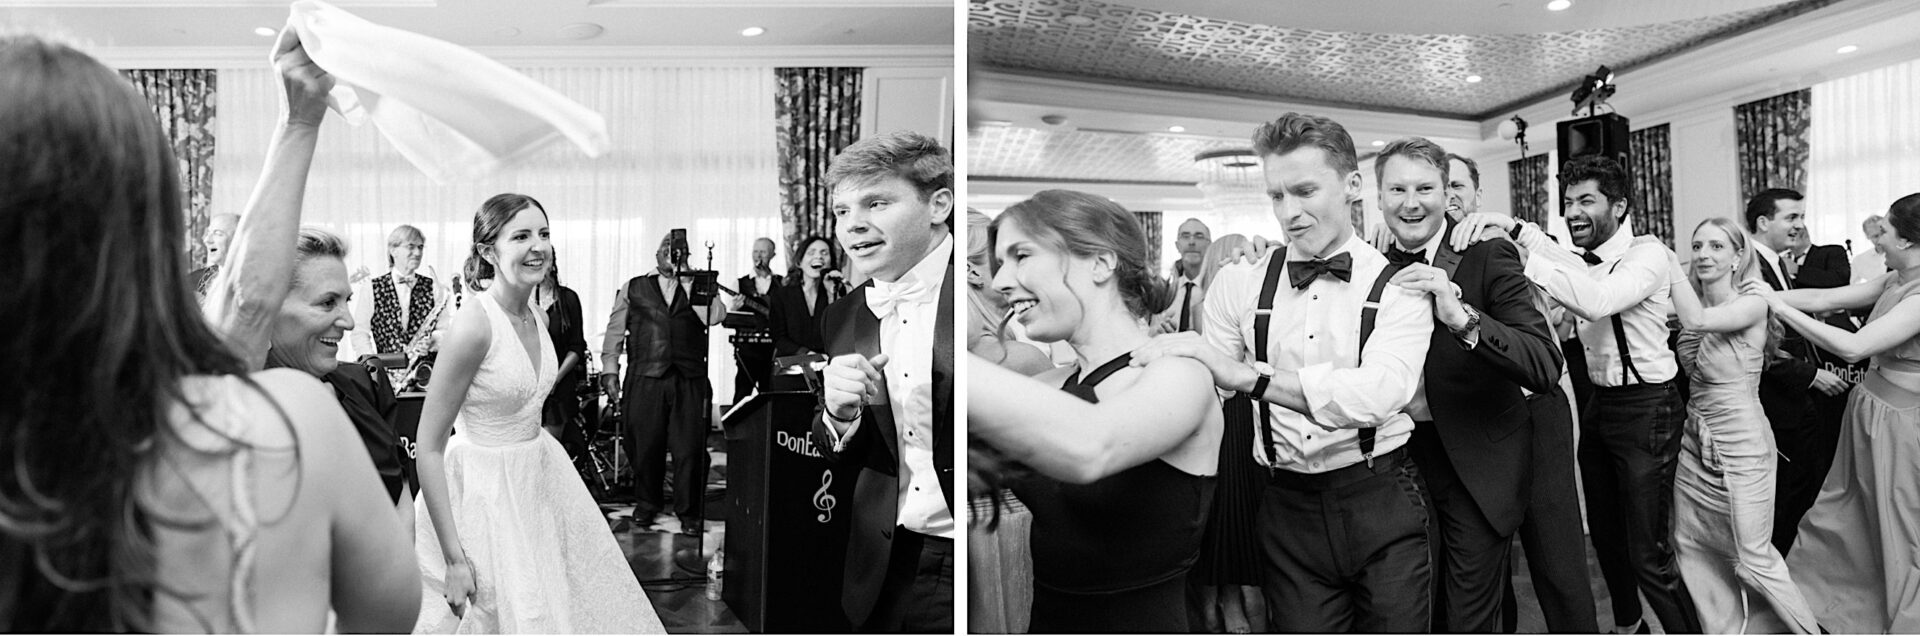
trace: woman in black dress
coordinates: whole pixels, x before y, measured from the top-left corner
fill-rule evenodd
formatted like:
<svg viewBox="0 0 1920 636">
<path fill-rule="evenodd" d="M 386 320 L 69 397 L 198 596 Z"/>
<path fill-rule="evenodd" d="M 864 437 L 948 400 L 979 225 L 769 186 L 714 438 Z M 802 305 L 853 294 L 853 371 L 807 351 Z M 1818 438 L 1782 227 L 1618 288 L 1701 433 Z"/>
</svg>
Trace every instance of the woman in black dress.
<svg viewBox="0 0 1920 636">
<path fill-rule="evenodd" d="M 547 329 L 553 344 L 555 357 L 560 360 L 559 377 L 543 408 L 543 427 L 562 441 L 563 447 L 576 454 L 584 444 L 584 436 L 575 423 L 580 407 L 578 388 L 586 378 L 586 346 L 581 304 L 576 292 L 560 284 L 556 254 L 547 277 L 534 291 L 534 300 L 548 315 Z"/>
<path fill-rule="evenodd" d="M 1128 367 L 1132 351 L 1151 339 L 1147 318 L 1163 304 L 1162 292 L 1145 266 L 1145 238 L 1133 214 L 1104 198 L 1072 191 L 1044 191 L 1008 209 L 990 226 L 998 265 L 993 283 L 1005 296 L 1032 338 L 1043 342 L 1066 341 L 1075 349 L 1076 363 L 1029 378 L 977 357 L 970 362 L 969 431 L 1037 474 L 1015 482 L 1014 491 L 1033 513 L 1032 546 L 1035 586 L 1031 632 L 1189 632 L 1185 597 L 1188 572 L 1196 562 L 1214 488 L 1222 425 L 1221 407 L 1206 367 L 1165 357 L 1139 368 Z"/>
<path fill-rule="evenodd" d="M 832 251 L 828 240 L 819 236 L 810 236 L 802 241 L 794 271 L 785 280 L 785 284 L 773 290 L 770 296 L 770 330 L 778 357 L 823 352 L 825 348 L 820 323 L 826 307 L 846 292 L 840 282 L 827 276 L 829 272 L 834 272 Z"/>
</svg>

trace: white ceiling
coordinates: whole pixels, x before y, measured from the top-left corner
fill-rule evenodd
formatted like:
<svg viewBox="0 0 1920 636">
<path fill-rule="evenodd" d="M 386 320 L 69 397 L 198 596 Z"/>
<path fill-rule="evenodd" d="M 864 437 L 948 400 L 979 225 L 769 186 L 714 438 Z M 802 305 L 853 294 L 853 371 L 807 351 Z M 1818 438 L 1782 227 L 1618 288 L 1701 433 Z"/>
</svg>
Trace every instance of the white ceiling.
<svg viewBox="0 0 1920 636">
<path fill-rule="evenodd" d="M 471 47 L 577 47 L 582 48 L 685 47 L 788 51 L 800 47 L 877 47 L 954 46 L 952 0 L 342 0 L 334 4 L 369 20 Z M 255 28 L 285 25 L 287 0 L 0 0 L 0 26 L 63 34 L 97 49 L 146 50 L 171 49 L 257 49 L 263 59 L 271 38 L 254 34 Z M 567 26 L 584 23 L 600 25 L 605 31 L 592 39 L 574 40 L 562 34 Z M 759 37 L 742 37 L 741 30 L 755 25 L 767 30 Z"/>
</svg>

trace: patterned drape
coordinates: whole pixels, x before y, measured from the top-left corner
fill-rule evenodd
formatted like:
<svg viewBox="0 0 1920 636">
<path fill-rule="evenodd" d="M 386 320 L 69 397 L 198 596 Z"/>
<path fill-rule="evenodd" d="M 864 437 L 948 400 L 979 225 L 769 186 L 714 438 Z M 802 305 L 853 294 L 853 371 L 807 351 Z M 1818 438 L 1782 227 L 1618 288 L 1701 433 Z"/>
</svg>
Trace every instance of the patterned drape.
<svg viewBox="0 0 1920 636">
<path fill-rule="evenodd" d="M 216 71 L 209 69 L 122 70 L 124 75 L 145 98 L 158 117 L 163 131 L 172 141 L 174 155 L 179 165 L 181 183 L 185 198 L 187 243 L 190 247 L 189 263 L 196 267 L 203 264 L 206 249 L 199 239 L 207 226 L 212 200 L 215 141 L 213 131 L 217 90 Z"/>
<path fill-rule="evenodd" d="M 1164 248 L 1162 241 L 1163 233 L 1162 224 L 1163 212 L 1157 211 L 1133 211 L 1142 228 L 1146 239 L 1147 269 L 1151 272 L 1159 272 L 1161 252 Z"/>
<path fill-rule="evenodd" d="M 1629 133 L 1629 166 L 1631 199 L 1629 205 L 1633 232 L 1637 235 L 1654 235 L 1665 241 L 1671 249 L 1674 245 L 1674 220 L 1671 152 L 1670 147 L 1669 125 L 1664 124 Z"/>
<path fill-rule="evenodd" d="M 1509 162 L 1510 205 L 1513 216 L 1521 220 L 1537 224 L 1544 224 L 1549 209 L 1548 178 L 1549 166 L 1548 155 L 1544 153 Z"/>
<path fill-rule="evenodd" d="M 1809 147 L 1808 133 L 1811 123 L 1811 88 L 1734 106 L 1738 165 L 1742 202 L 1769 188 L 1787 188 L 1806 192 Z"/>
<path fill-rule="evenodd" d="M 833 241 L 834 219 L 830 210 L 830 191 L 826 184 L 825 175 L 831 159 L 847 146 L 858 140 L 863 68 L 777 68 L 776 73 L 776 132 L 782 223 L 786 241 L 784 253 L 792 254 L 807 236 L 818 235 L 829 238 L 837 258 L 843 255 L 837 241 Z"/>
</svg>

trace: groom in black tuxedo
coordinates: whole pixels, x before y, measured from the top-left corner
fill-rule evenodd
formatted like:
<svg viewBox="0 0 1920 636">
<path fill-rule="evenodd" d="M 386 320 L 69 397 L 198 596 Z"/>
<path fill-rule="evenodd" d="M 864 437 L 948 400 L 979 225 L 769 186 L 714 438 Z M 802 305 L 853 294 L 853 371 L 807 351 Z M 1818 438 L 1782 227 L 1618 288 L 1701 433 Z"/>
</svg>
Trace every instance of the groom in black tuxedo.
<svg viewBox="0 0 1920 636">
<path fill-rule="evenodd" d="M 836 237 L 855 268 L 871 280 L 827 308 L 822 327 L 831 361 L 823 372 L 823 408 L 813 424 L 828 460 L 861 468 L 856 478 L 841 603 L 851 624 L 865 632 L 952 633 L 955 487 L 953 479 L 953 240 L 949 223 L 954 206 L 952 157 L 937 141 L 914 133 L 896 133 L 855 142 L 834 159 L 828 172 Z"/>
<path fill-rule="evenodd" d="M 1526 514 L 1532 470 L 1533 420 L 1524 391 L 1552 393 L 1559 376 L 1561 355 L 1536 304 L 1516 246 L 1506 240 L 1484 241 L 1457 252 L 1449 240 L 1453 223 L 1445 216 L 1449 160 L 1444 150 L 1424 138 L 1412 137 L 1391 142 L 1375 160 L 1381 211 L 1395 241 L 1385 252 L 1390 263 L 1402 267 L 1392 283 L 1426 293 L 1434 304 L 1434 321 L 1422 385 L 1407 410 L 1415 423 L 1409 447 L 1430 489 L 1435 514 L 1431 529 L 1435 551 L 1436 615 L 1445 618 L 1435 630 L 1458 633 L 1502 632 L 1502 603 L 1512 539 Z"/>
</svg>

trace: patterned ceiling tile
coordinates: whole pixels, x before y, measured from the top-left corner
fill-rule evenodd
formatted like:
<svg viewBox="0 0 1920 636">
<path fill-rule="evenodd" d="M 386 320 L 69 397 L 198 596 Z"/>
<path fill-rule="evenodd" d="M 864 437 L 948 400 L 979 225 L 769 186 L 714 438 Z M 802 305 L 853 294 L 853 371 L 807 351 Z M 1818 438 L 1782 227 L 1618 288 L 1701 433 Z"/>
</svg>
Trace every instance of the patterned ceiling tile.
<svg viewBox="0 0 1920 636">
<path fill-rule="evenodd" d="M 1395 111 L 1462 117 L 1483 118 L 1570 88 L 1601 63 L 1622 70 L 1821 7 L 1838 0 L 1797 0 L 1772 7 L 1660 24 L 1551 33 L 1461 35 L 1340 32 L 1251 24 L 1146 10 L 1089 0 L 971 0 L 968 24 L 970 46 L 976 62 L 991 67 L 1234 94 L 1246 94 Z M 1078 27 L 1064 20 L 1071 15 L 1092 20 Z M 1478 74 L 1486 81 L 1470 84 L 1465 77 Z"/>
<path fill-rule="evenodd" d="M 1003 124 L 983 124 L 971 130 L 967 139 L 967 167 L 970 177 L 1000 177 L 1039 180 L 1055 179 L 1118 182 L 1195 183 L 1203 176 L 1194 163 L 1194 156 L 1203 151 L 1248 146 L 1250 142 L 1236 142 L 1167 135 L 1147 135 L 1119 132 L 1032 129 Z"/>
</svg>

